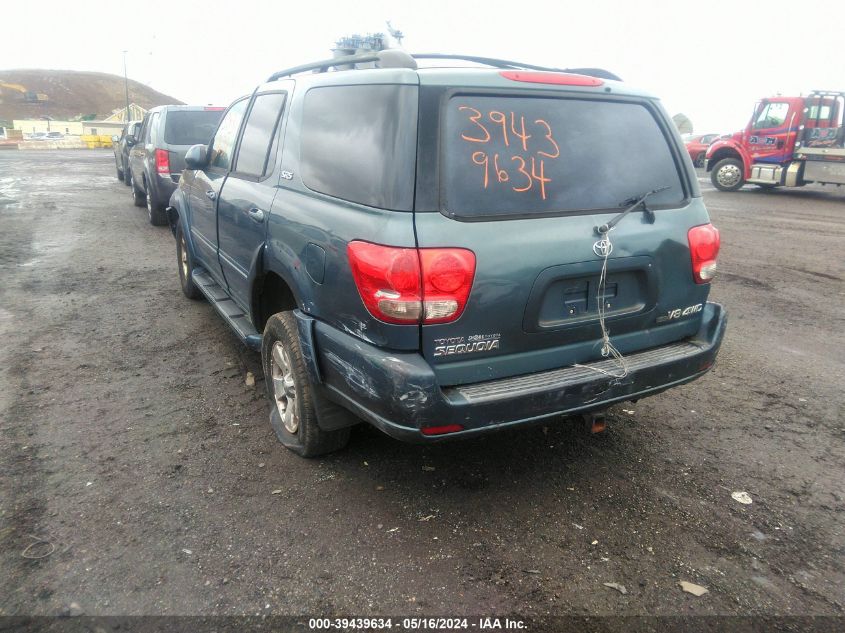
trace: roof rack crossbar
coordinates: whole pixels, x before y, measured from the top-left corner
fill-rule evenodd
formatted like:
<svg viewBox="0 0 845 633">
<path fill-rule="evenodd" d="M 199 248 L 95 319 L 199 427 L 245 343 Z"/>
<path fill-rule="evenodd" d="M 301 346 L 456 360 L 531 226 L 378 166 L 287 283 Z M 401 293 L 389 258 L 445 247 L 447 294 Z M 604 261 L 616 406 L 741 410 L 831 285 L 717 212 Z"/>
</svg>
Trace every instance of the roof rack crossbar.
<svg viewBox="0 0 845 633">
<path fill-rule="evenodd" d="M 368 53 L 337 57 L 294 67 L 282 70 L 275 73 L 268 78 L 267 82 L 275 81 L 281 78 L 312 71 L 327 72 L 329 68 L 333 67 L 359 63 L 366 63 L 379 61 L 380 57 L 376 54 L 372 54 Z"/>
</svg>

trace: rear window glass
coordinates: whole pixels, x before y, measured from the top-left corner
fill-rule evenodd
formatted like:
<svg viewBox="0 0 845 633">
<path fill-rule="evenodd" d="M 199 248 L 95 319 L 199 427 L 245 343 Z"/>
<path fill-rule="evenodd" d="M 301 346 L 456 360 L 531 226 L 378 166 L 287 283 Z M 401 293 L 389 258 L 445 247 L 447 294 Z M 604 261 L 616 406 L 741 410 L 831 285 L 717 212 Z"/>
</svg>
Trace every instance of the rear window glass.
<svg viewBox="0 0 845 633">
<path fill-rule="evenodd" d="M 389 85 L 362 85 L 358 86 L 335 86 L 315 88 L 306 92 L 301 137 L 301 174 L 304 183 L 309 189 L 368 206 L 398 210 L 411 210 L 413 203 L 417 116 L 417 86 Z"/>
<path fill-rule="evenodd" d="M 218 110 L 206 110 L 198 111 L 175 110 L 167 112 L 164 137 L 166 143 L 176 145 L 208 144 L 215 130 L 223 112 Z"/>
<path fill-rule="evenodd" d="M 645 106 L 634 103 L 576 99 L 467 96 L 452 98 L 447 106 L 442 178 L 444 210 L 447 214 L 466 217 L 539 215 L 589 210 L 616 209 L 627 199 L 661 187 L 669 189 L 650 197 L 651 205 L 679 204 L 684 198 L 680 177 L 667 140 L 652 114 Z"/>
</svg>

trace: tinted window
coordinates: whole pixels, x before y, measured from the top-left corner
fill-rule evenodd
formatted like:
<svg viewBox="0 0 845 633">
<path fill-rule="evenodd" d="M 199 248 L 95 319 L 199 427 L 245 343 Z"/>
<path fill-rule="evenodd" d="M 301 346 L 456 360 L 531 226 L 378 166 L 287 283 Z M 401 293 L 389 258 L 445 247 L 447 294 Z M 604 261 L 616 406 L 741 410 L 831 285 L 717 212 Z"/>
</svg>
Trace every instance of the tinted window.
<svg viewBox="0 0 845 633">
<path fill-rule="evenodd" d="M 184 145 L 205 144 L 209 143 L 223 112 L 219 110 L 203 110 L 199 111 L 173 110 L 167 113 L 165 124 L 164 137 L 165 142 L 172 145 Z"/>
<path fill-rule="evenodd" d="M 306 94 L 301 136 L 301 175 L 306 186 L 313 190 L 368 206 L 401 210 L 411 210 L 413 202 L 417 115 L 417 90 L 415 86 L 372 85 L 325 87 L 312 89 Z"/>
<path fill-rule="evenodd" d="M 237 136 L 248 101 L 244 99 L 234 104 L 227 112 L 216 132 L 212 144 L 210 166 L 223 169 L 229 169 Z"/>
<path fill-rule="evenodd" d="M 151 143 L 154 138 L 154 130 L 158 122 L 160 114 L 156 112 L 149 117 L 145 128 L 144 141 L 145 144 Z"/>
<path fill-rule="evenodd" d="M 556 214 L 568 211 L 618 208 L 624 200 L 657 188 L 670 188 L 651 197 L 650 204 L 679 204 L 684 198 L 680 177 L 669 145 L 654 116 L 643 104 L 573 99 L 487 97 L 473 96 L 451 98 L 446 110 L 442 177 L 445 212 L 461 216 L 515 216 L 529 214 Z"/>
<path fill-rule="evenodd" d="M 147 133 L 147 128 L 150 116 L 151 115 L 146 115 L 142 121 L 137 131 L 136 137 L 136 141 L 143 143 L 145 137 Z"/>
<path fill-rule="evenodd" d="M 258 176 L 264 175 L 270 147 L 285 98 L 285 94 L 276 93 L 272 94 L 259 95 L 255 100 L 246 122 L 238 151 L 236 172 Z"/>
</svg>

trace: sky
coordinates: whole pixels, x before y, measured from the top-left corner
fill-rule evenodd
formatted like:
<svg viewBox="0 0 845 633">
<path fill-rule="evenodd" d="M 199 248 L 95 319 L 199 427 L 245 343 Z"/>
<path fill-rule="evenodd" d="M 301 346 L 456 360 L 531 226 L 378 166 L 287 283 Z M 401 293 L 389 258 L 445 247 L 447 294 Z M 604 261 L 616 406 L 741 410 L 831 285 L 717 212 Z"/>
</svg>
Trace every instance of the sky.
<svg viewBox="0 0 845 633">
<path fill-rule="evenodd" d="M 2 3 L 4 29 L 0 42 L 0 69 L 41 68 L 98 71 L 123 75 L 124 49 L 129 77 L 188 103 L 225 104 L 250 90 L 276 70 L 329 57 L 335 40 L 351 33 L 386 32 L 386 20 L 405 33 L 404 48 L 410 52 L 458 53 L 501 58 L 557 67 L 605 67 L 632 85 L 658 95 L 671 115 L 682 112 L 692 120 L 696 132 L 733 132 L 744 126 L 756 100 L 766 96 L 804 94 L 814 89 L 845 90 L 845 48 L 842 35 L 845 24 L 845 3 L 841 0 L 762 1 L 734 0 L 584 0 L 460 1 L 316 0 L 299 2 L 250 0 L 213 1 L 177 0 L 136 3 L 81 0 L 41 0 L 35 5 L 19 1 Z"/>
</svg>

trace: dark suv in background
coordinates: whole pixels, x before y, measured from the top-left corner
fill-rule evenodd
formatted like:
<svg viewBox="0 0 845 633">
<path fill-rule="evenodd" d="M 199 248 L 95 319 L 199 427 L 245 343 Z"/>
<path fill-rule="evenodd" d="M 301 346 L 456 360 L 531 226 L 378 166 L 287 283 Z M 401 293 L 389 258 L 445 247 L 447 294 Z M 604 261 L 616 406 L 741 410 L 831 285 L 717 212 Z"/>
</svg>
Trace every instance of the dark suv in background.
<svg viewBox="0 0 845 633">
<path fill-rule="evenodd" d="M 151 224 L 162 225 L 167 223 L 165 208 L 178 182 L 184 166 L 184 156 L 190 146 L 200 143 L 208 143 L 225 108 L 219 107 L 187 106 L 168 105 L 152 108 L 145 116 L 137 135 L 127 136 L 127 142 L 130 147 L 128 163 L 129 179 L 135 206 L 146 206 Z"/>
<path fill-rule="evenodd" d="M 178 271 L 183 291 L 189 298 L 206 298 L 246 344 L 261 351 L 273 427 L 283 444 L 306 457 L 340 448 L 347 440 L 350 426 L 363 419 L 400 440 L 427 441 L 470 436 L 571 414 L 594 414 L 617 402 L 645 397 L 698 378 L 713 366 L 727 322 L 722 306 L 707 301 L 719 247 L 719 234 L 710 222 L 688 154 L 659 100 L 594 70 L 566 71 L 484 59 L 491 68 L 418 68 L 416 59 L 396 50 L 332 60 L 280 72 L 229 107 L 209 145 L 193 146 L 186 155 L 186 169 L 168 210 L 176 239 Z"/>
<path fill-rule="evenodd" d="M 135 138 L 142 121 L 131 121 L 122 128 L 120 136 L 112 136 L 114 157 L 115 156 L 117 178 L 129 185 L 130 181 L 127 168 L 130 147 L 126 141 L 130 138 Z"/>
</svg>

